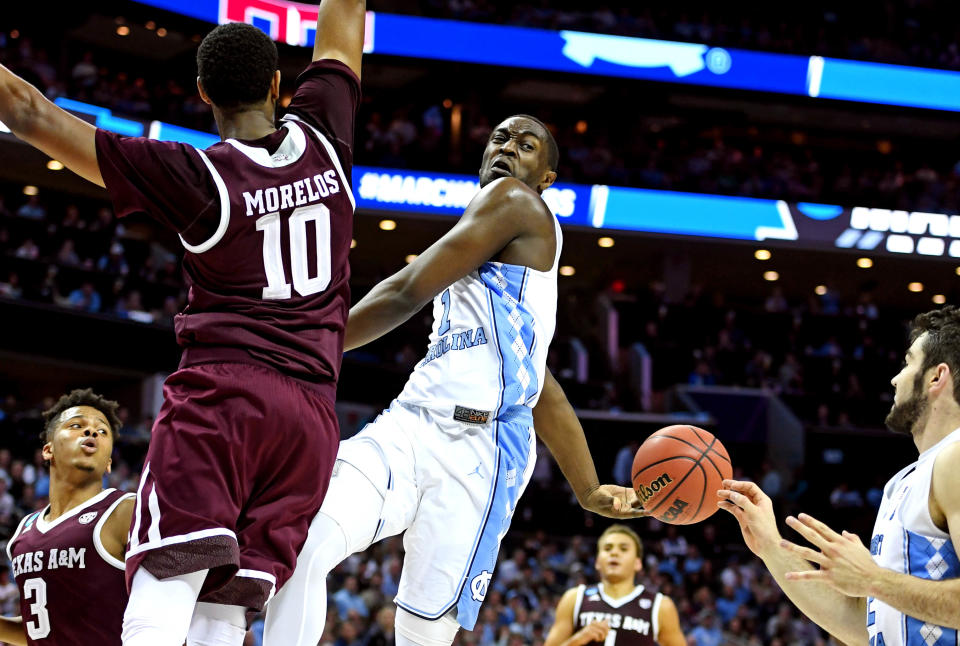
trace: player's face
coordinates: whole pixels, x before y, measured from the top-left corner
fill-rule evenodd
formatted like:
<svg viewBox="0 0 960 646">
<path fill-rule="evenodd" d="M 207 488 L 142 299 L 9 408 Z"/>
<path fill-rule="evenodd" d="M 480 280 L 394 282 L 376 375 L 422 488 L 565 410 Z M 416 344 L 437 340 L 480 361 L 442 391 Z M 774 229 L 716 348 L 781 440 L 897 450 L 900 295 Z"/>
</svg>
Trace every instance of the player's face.
<svg viewBox="0 0 960 646">
<path fill-rule="evenodd" d="M 637 553 L 636 545 L 628 535 L 614 532 L 603 536 L 598 546 L 598 553 L 595 565 L 603 581 L 617 582 L 625 580 L 633 580 L 635 574 L 641 570 L 642 565 Z"/>
<path fill-rule="evenodd" d="M 484 152 L 480 172 L 480 185 L 484 186 L 497 179 L 504 177 L 514 177 L 538 192 L 542 191 L 548 174 L 552 175 L 547 166 L 548 149 L 543 130 L 539 124 L 521 117 L 511 117 L 497 126 L 491 134 Z M 546 185 L 552 184 L 552 178 Z"/>
<path fill-rule="evenodd" d="M 906 354 L 903 368 L 890 382 L 895 388 L 894 401 L 885 423 L 889 429 L 897 433 L 912 434 L 922 427 L 929 409 L 928 401 L 923 388 L 923 374 L 921 370 L 924 360 L 923 344 L 926 340 L 927 332 L 915 340 Z"/>
<path fill-rule="evenodd" d="M 78 406 L 67 409 L 59 416 L 51 441 L 43 446 L 43 458 L 51 462 L 51 469 L 66 470 L 75 470 L 95 476 L 101 476 L 110 469 L 111 457 L 113 445 L 113 433 L 103 413 L 91 406 Z"/>
</svg>

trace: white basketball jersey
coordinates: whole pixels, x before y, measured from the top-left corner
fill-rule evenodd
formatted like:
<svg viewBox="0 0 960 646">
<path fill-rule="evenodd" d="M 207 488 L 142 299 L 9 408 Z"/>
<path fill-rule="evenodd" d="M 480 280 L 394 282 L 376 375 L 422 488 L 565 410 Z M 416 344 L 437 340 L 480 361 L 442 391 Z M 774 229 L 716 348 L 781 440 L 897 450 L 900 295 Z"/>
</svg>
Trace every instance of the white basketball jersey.
<svg viewBox="0 0 960 646">
<path fill-rule="evenodd" d="M 552 267 L 544 273 L 527 267 L 497 262 L 486 262 L 437 296 L 432 304 L 434 321 L 426 355 L 416 366 L 398 399 L 401 403 L 419 406 L 436 412 L 438 417 L 456 422 L 479 423 L 528 417 L 543 387 L 547 351 L 555 330 L 557 302 L 557 266 L 562 244 L 560 225 L 555 221 L 556 253 Z"/>
<path fill-rule="evenodd" d="M 938 454 L 951 443 L 960 442 L 959 428 L 935 445 L 923 452 L 915 463 L 903 469 L 886 484 L 870 546 L 874 560 L 881 566 L 901 573 L 932 580 L 937 580 L 960 577 L 960 562 L 949 534 L 935 527 L 929 512 L 929 495 L 934 463 Z M 959 643 L 957 630 L 931 624 L 913 618 L 875 598 L 867 598 L 867 625 L 871 646 L 955 646 Z"/>
</svg>

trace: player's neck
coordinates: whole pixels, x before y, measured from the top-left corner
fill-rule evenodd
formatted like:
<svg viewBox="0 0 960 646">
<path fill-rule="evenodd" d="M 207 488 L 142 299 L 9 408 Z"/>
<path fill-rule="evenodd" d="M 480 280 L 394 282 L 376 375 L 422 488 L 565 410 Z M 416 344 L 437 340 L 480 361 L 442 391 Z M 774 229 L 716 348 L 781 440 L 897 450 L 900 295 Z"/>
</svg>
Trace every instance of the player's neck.
<svg viewBox="0 0 960 646">
<path fill-rule="evenodd" d="M 613 599 L 618 599 L 626 596 L 632 592 L 637 585 L 633 579 L 626 579 L 618 581 L 603 580 L 603 590 L 605 595 Z"/>
<path fill-rule="evenodd" d="M 58 476 L 51 470 L 50 485 L 50 508 L 46 519 L 52 521 L 98 494 L 103 490 L 102 477 L 75 482 Z"/>
<path fill-rule="evenodd" d="M 922 431 L 914 436 L 914 440 L 919 452 L 923 452 L 935 445 L 952 432 L 960 427 L 960 409 L 956 406 L 948 403 L 945 409 L 939 411 L 936 402 L 926 422 L 923 427 Z"/>
<path fill-rule="evenodd" d="M 236 111 L 227 113 L 215 108 L 214 113 L 220 135 L 222 140 L 232 139 L 249 140 L 255 140 L 271 134 L 277 131 L 271 114 L 268 114 L 266 108 L 258 108 Z"/>
</svg>

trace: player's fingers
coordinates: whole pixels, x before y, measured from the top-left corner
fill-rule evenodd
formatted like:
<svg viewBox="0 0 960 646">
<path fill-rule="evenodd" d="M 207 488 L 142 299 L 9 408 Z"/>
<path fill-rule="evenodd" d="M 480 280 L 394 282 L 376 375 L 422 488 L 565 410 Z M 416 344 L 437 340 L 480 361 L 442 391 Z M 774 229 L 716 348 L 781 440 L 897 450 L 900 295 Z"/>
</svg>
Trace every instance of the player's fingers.
<svg viewBox="0 0 960 646">
<path fill-rule="evenodd" d="M 756 506 L 749 496 L 734 490 L 726 490 L 726 499 L 730 502 L 747 512 L 750 513 L 756 508 Z"/>
<path fill-rule="evenodd" d="M 728 501 L 724 500 L 718 503 L 718 507 L 734 515 L 738 522 L 743 522 L 743 510 L 732 503 Z"/>
<path fill-rule="evenodd" d="M 762 495 L 762 491 L 755 483 L 747 481 L 741 481 L 730 479 L 726 479 L 722 481 L 722 485 L 724 488 L 748 495 L 752 497 L 758 494 Z"/>
<path fill-rule="evenodd" d="M 842 532 L 842 536 L 849 541 L 858 544 L 862 545 L 863 544 L 859 536 L 850 532 L 843 530 Z"/>
<path fill-rule="evenodd" d="M 786 524 L 793 529 L 811 543 L 819 548 L 824 549 L 830 542 L 820 533 L 802 522 L 793 516 L 786 517 Z"/>
<path fill-rule="evenodd" d="M 803 546 L 798 545 L 787 540 L 783 539 L 780 543 L 780 546 L 797 555 L 806 560 L 822 565 L 828 560 L 826 558 L 822 553 Z"/>
<path fill-rule="evenodd" d="M 810 514 L 800 513 L 797 518 L 800 522 L 809 527 L 810 527 L 829 540 L 836 540 L 840 538 L 840 535 L 827 525 L 809 515 Z"/>
</svg>

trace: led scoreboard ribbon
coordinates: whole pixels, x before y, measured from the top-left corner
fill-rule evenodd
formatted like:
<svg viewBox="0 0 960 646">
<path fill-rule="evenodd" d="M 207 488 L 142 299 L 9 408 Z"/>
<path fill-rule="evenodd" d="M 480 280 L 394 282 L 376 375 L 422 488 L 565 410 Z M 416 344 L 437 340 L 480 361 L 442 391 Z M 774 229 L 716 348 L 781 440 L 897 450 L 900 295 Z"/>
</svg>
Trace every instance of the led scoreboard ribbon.
<svg viewBox="0 0 960 646">
<path fill-rule="evenodd" d="M 954 111 L 960 111 L 960 72 L 809 56 L 786 55 L 713 47 L 707 45 L 569 31 L 557 31 L 368 12 L 365 53 L 523 68 L 765 92 L 868 103 Z M 144 0 L 140 2 L 215 23 L 242 21 L 258 26 L 276 40 L 293 45 L 310 46 L 314 40 L 318 5 L 280 0 Z"/>
</svg>

